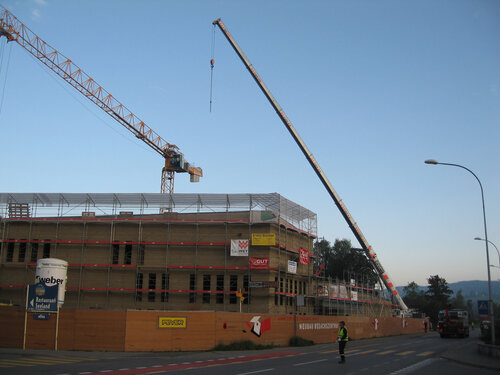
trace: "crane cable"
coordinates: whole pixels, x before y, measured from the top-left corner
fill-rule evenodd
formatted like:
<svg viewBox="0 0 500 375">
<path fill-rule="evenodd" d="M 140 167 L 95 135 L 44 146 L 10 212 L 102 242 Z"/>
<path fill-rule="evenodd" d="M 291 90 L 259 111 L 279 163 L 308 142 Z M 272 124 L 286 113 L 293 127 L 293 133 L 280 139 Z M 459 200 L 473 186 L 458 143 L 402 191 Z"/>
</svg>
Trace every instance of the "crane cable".
<svg viewBox="0 0 500 375">
<path fill-rule="evenodd" d="M 7 79 L 8 75 L 8 71 L 10 60 L 12 48 L 12 44 L 9 48 L 6 67 L 3 82 L 3 86 L 2 91 L 0 97 L 0 114 L 1 114 L 3 106 L 4 97 Z M 5 54 L 5 49 L 8 44 L 7 40 L 4 45 L 2 42 L 1 52 L 0 67 L 0 75 L 1 77 L 1 72 L 4 64 L 3 63 L 4 58 Z"/>
<path fill-rule="evenodd" d="M 213 25 L 212 45 L 211 46 L 211 58 L 210 62 L 211 66 L 210 88 L 210 113 L 212 110 L 212 97 L 213 77 L 214 62 L 215 44 L 215 33 L 216 29 L 215 26 L 217 25 Z"/>
</svg>

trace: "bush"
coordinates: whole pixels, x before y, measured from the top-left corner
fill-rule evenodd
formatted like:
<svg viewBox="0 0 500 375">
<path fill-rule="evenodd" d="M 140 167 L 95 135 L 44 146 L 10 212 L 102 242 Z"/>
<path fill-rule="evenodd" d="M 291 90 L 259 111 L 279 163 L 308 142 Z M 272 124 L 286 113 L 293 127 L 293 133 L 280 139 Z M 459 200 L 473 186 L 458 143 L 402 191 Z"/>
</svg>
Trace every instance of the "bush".
<svg viewBox="0 0 500 375">
<path fill-rule="evenodd" d="M 257 350 L 270 349 L 276 347 L 273 345 L 267 345 L 257 344 L 251 341 L 247 340 L 243 341 L 240 341 L 234 342 L 230 344 L 220 344 L 216 346 L 213 350 L 218 351 L 224 351 L 245 350 Z"/>
<path fill-rule="evenodd" d="M 305 339 L 298 336 L 291 337 L 289 345 L 292 346 L 300 347 L 301 346 L 309 346 L 314 345 L 314 341 Z"/>
</svg>

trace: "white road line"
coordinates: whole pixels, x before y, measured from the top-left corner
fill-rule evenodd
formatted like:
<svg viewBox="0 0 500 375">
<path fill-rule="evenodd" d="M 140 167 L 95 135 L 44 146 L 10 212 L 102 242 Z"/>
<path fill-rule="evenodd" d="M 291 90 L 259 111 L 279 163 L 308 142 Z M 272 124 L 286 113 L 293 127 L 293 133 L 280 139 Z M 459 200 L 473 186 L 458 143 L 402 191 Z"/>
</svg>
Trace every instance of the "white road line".
<svg viewBox="0 0 500 375">
<path fill-rule="evenodd" d="M 254 374 L 262 372 L 274 371 L 274 368 L 270 368 L 266 369 L 260 370 L 249 372 L 237 374 L 238 375 L 245 375 Z"/>
<path fill-rule="evenodd" d="M 412 372 L 417 369 L 427 366 L 434 362 L 441 359 L 437 358 L 430 358 L 407 367 L 400 369 L 389 374 L 390 375 L 395 375 L 408 374 Z"/>
<path fill-rule="evenodd" d="M 298 363 L 292 365 L 294 366 L 299 366 L 315 363 L 326 361 L 329 359 L 321 359 L 319 360 L 318 360 L 306 362 Z"/>
</svg>

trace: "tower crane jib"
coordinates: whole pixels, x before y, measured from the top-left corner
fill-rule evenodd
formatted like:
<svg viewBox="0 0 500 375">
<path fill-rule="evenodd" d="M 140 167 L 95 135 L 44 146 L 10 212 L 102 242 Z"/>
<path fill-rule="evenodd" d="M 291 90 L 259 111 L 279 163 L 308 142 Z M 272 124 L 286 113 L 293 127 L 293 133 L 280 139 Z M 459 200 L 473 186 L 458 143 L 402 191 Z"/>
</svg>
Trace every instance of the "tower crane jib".
<svg viewBox="0 0 500 375">
<path fill-rule="evenodd" d="M 5 36 L 9 42 L 14 41 L 77 90 L 120 124 L 131 132 L 165 159 L 165 165 L 162 170 L 161 193 L 173 193 L 174 185 L 174 173 L 188 172 L 191 176 L 191 182 L 197 182 L 203 175 L 201 168 L 192 166 L 187 162 L 177 146 L 166 141 L 131 111 L 88 75 L 70 59 L 65 56 L 44 41 L 33 32 L 10 12 L 0 5 L 0 37 Z"/>
</svg>

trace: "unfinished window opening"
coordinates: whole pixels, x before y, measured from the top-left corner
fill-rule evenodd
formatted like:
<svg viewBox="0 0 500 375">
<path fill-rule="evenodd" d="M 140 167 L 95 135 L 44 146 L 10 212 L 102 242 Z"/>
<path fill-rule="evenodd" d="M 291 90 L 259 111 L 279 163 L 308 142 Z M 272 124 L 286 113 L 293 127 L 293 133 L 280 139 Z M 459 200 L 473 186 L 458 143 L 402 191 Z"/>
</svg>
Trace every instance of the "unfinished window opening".
<svg viewBox="0 0 500 375">
<path fill-rule="evenodd" d="M 148 289 L 156 289 L 156 273 L 149 273 Z M 155 292 L 153 291 L 149 291 L 148 294 L 148 302 L 155 302 Z"/>
<path fill-rule="evenodd" d="M 130 244 L 126 244 L 125 246 L 124 263 L 126 265 L 131 265 L 132 255 L 132 245 Z"/>
<path fill-rule="evenodd" d="M 38 252 L 39 244 L 38 242 L 34 242 L 32 243 L 31 244 L 31 251 L 30 262 L 37 262 L 38 256 Z M 39 240 L 35 240 L 33 241 L 37 241 Z"/>
<path fill-rule="evenodd" d="M 203 298 L 202 302 L 205 303 L 209 304 L 211 301 L 211 293 L 208 292 L 212 289 L 210 289 L 211 281 L 211 275 L 204 275 L 203 278 L 203 289 L 204 293 L 203 294 Z"/>
<path fill-rule="evenodd" d="M 223 304 L 224 302 L 224 292 L 223 294 L 224 288 L 224 275 L 217 275 L 216 278 L 216 291 L 218 292 L 216 295 L 216 303 L 219 304 Z"/>
<path fill-rule="evenodd" d="M 114 265 L 119 264 L 119 244 L 113 244 L 112 249 L 112 264 Z"/>
<path fill-rule="evenodd" d="M 26 242 L 22 242 L 19 244 L 18 261 L 19 262 L 23 263 L 25 260 L 27 244 Z"/>
<path fill-rule="evenodd" d="M 165 273 L 163 273 L 162 276 L 162 285 L 161 302 L 168 302 L 168 300 L 169 294 L 167 290 L 169 289 L 169 274 Z"/>
</svg>

